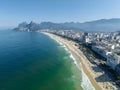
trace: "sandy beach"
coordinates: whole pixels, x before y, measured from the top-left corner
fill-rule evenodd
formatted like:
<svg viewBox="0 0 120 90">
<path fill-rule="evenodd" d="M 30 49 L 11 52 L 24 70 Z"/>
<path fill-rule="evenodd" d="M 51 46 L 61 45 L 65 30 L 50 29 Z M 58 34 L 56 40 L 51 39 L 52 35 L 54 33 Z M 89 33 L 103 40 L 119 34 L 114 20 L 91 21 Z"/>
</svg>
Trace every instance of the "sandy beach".
<svg viewBox="0 0 120 90">
<path fill-rule="evenodd" d="M 93 64 L 89 62 L 82 52 L 79 50 L 77 46 L 75 46 L 75 42 L 70 40 L 68 40 L 59 36 L 52 34 L 44 32 L 44 34 L 45 34 L 58 41 L 65 45 L 67 48 L 71 53 L 76 55 L 79 59 L 77 62 L 77 64 L 79 67 L 80 69 L 82 66 L 83 71 L 87 76 L 89 79 L 91 83 L 94 87 L 96 90 L 119 90 L 113 85 L 111 85 L 113 84 L 109 82 L 111 81 L 107 81 L 111 79 L 105 74 L 104 73 L 100 68 Z M 93 66 L 94 67 L 98 70 L 97 71 L 93 70 Z M 102 82 L 102 80 L 104 81 L 106 82 Z M 96 79 L 97 77 L 97 81 Z M 97 72 L 98 71 L 100 72 Z M 98 78 L 99 77 L 101 78 Z"/>
</svg>

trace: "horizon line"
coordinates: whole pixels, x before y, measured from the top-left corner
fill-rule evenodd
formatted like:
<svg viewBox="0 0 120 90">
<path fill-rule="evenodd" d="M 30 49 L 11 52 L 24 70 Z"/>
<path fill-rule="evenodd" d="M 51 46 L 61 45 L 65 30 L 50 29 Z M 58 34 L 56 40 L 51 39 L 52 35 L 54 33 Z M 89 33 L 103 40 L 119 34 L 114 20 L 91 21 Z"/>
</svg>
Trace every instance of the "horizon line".
<svg viewBox="0 0 120 90">
<path fill-rule="evenodd" d="M 32 20 L 26 21 L 22 21 L 28 23 L 29 25 L 30 22 L 34 22 L 40 24 L 44 22 L 48 22 L 60 24 L 58 23 L 83 23 L 92 22 L 100 20 L 105 20 L 116 19 L 120 19 L 120 18 L 100 18 L 100 19 L 86 20 L 81 22 L 77 21 L 69 21 L 61 22 L 49 21 L 45 20 L 47 21 L 42 21 L 40 22 Z M 0 28 L 12 28 L 16 27 L 16 25 L 5 25 L 7 26 L 4 25 L 2 26 L 0 26 Z M 22 23 L 21 21 L 20 23 Z M 17 26 L 18 24 L 19 24 L 18 22 Z"/>
</svg>

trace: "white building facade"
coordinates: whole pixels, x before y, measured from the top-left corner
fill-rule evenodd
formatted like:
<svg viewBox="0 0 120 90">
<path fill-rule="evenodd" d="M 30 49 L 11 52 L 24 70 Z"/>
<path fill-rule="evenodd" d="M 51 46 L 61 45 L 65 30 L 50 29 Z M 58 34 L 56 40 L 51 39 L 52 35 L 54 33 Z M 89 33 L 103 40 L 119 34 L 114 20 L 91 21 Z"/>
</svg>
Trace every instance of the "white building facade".
<svg viewBox="0 0 120 90">
<path fill-rule="evenodd" d="M 107 60 L 106 64 L 112 68 L 114 71 L 116 66 L 116 65 L 120 64 L 120 56 L 116 54 L 111 54 L 113 53 L 107 55 Z"/>
</svg>

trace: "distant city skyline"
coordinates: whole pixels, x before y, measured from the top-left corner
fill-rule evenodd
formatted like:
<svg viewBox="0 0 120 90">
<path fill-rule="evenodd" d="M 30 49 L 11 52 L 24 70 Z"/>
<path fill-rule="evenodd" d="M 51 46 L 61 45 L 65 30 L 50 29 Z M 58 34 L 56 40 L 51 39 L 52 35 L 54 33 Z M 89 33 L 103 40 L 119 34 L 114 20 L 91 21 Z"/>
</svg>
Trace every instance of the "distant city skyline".
<svg viewBox="0 0 120 90">
<path fill-rule="evenodd" d="M 0 0 L 0 27 L 4 27 L 15 26 L 19 23 L 25 21 L 30 22 L 31 20 L 36 22 L 39 23 L 45 21 L 58 22 L 56 23 L 67 22 L 83 22 L 96 20 L 101 19 L 118 18 L 120 18 L 120 10 L 119 12 L 120 4 L 120 0 L 18 0 L 11 0 L 13 1 L 7 0 Z"/>
</svg>

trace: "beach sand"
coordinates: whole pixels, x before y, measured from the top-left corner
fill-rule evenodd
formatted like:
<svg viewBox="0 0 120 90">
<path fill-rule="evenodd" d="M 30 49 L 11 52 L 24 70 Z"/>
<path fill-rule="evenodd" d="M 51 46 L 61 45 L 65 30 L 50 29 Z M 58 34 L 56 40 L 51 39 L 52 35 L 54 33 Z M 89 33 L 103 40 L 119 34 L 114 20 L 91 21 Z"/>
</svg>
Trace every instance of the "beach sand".
<svg viewBox="0 0 120 90">
<path fill-rule="evenodd" d="M 68 40 L 59 36 L 49 33 L 43 32 L 45 34 L 58 41 L 65 45 L 67 48 L 71 53 L 76 55 L 79 59 L 79 61 L 77 61 L 77 65 L 78 65 L 80 69 L 82 66 L 83 71 L 87 76 L 92 84 L 96 90 L 119 90 L 108 81 L 107 80 L 111 79 L 105 74 L 104 73 L 100 68 L 93 64 L 88 61 L 90 60 L 87 60 L 87 59 L 77 46 L 75 46 L 75 42 L 70 40 Z M 98 72 L 92 69 L 94 68 L 91 67 L 96 67 L 96 69 L 100 72 Z M 102 80 L 104 81 L 105 79 L 105 82 L 101 82 Z M 96 77 L 98 80 L 99 81 L 96 81 Z M 101 78 L 98 78 L 99 77 Z"/>
</svg>

